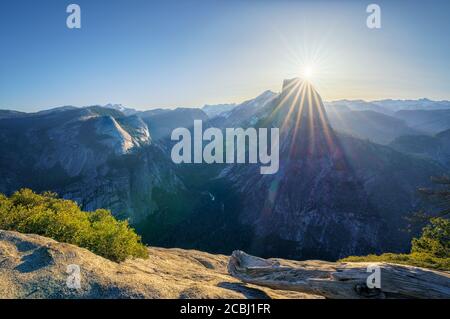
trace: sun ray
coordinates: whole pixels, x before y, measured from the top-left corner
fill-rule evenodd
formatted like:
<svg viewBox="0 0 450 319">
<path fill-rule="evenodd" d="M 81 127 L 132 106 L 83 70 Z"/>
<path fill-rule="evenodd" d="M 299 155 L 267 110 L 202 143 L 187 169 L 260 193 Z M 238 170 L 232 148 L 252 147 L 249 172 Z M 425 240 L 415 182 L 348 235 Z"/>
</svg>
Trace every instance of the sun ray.
<svg viewBox="0 0 450 319">
<path fill-rule="evenodd" d="M 306 89 L 303 87 L 308 84 L 303 81 L 296 97 L 295 103 L 293 103 L 293 107 L 295 107 L 297 101 L 300 94 L 301 92 L 300 104 L 299 109 L 295 111 L 297 111 L 294 128 L 293 131 L 291 138 L 291 143 L 289 153 L 289 157 L 291 157 L 295 151 L 297 135 L 299 131 L 301 123 L 301 118 L 303 111 L 304 104 L 305 98 L 305 93 Z"/>
<path fill-rule="evenodd" d="M 296 89 L 291 91 L 290 93 L 292 96 L 292 94 L 295 90 L 296 94 L 296 97 L 295 95 L 294 100 L 289 109 L 288 113 L 284 119 L 282 125 L 281 129 L 283 130 L 286 126 L 287 125 L 292 113 L 295 109 L 295 105 L 298 99 L 300 92 L 301 91 L 302 91 L 304 84 L 304 82 L 302 82 L 296 81 Z"/>
<path fill-rule="evenodd" d="M 318 110 L 319 115 L 322 126 L 324 130 L 325 138 L 330 152 L 333 151 L 335 145 L 334 144 L 331 131 L 330 129 L 328 120 L 327 115 L 321 107 L 319 107 Z M 317 105 L 323 105 L 323 103 L 321 100 L 320 96 L 315 92 L 314 93 L 314 97 L 316 106 Z"/>
<path fill-rule="evenodd" d="M 299 83 L 296 81 L 290 81 L 292 82 L 288 83 L 284 90 L 286 90 L 289 92 L 281 99 L 283 100 L 279 101 L 275 108 L 273 112 L 273 116 L 275 116 L 277 115 L 279 110 L 283 108 L 282 107 L 289 99 L 294 93 L 295 90 L 294 90 L 292 86 L 296 85 Z M 290 112 L 291 111 L 287 112 L 290 113 Z M 287 116 L 286 118 L 288 118 Z"/>
</svg>

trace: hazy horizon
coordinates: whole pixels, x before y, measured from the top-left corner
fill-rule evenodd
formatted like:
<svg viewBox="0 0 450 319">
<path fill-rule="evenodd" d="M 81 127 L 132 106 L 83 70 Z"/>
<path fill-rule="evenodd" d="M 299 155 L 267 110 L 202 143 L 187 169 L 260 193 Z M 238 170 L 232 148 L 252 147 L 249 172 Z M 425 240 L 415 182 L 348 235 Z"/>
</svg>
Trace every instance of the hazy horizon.
<svg viewBox="0 0 450 319">
<path fill-rule="evenodd" d="M 81 108 L 94 106 L 98 106 L 105 107 L 109 105 L 120 105 L 126 108 L 134 109 L 138 111 L 144 111 L 160 109 L 166 109 L 189 108 L 196 108 L 200 109 L 206 106 L 216 106 L 220 105 L 233 104 L 238 105 L 247 101 L 252 100 L 252 98 L 244 100 L 233 102 L 216 103 L 214 104 L 210 103 L 206 103 L 202 105 L 177 105 L 161 107 L 157 106 L 142 107 L 138 107 L 121 103 L 108 102 L 103 104 L 93 103 L 85 105 L 74 105 L 70 104 L 50 106 L 39 107 L 39 106 L 32 110 L 24 110 L 9 108 L 0 108 L 0 110 L 21 111 L 21 112 L 30 113 L 43 111 L 53 109 L 64 107 L 72 107 Z M 346 98 L 331 100 L 323 100 L 324 103 L 329 103 L 343 101 L 347 100 L 350 101 L 361 101 L 369 103 L 375 103 L 379 101 L 390 100 L 400 101 L 417 100 L 425 99 L 430 100 L 434 102 L 450 102 L 450 99 L 439 100 L 435 100 L 424 97 L 420 97 L 413 99 L 404 99 L 390 98 L 370 100 L 358 99 L 346 99 Z M 275 91 L 269 90 L 279 95 L 280 91 Z M 253 97 L 254 98 L 260 95 L 259 94 Z"/>
<path fill-rule="evenodd" d="M 206 104 L 238 103 L 255 97 L 266 90 L 280 92 L 282 80 L 300 75 L 305 65 L 314 65 L 315 73 L 311 80 L 325 101 L 345 99 L 371 101 L 385 99 L 413 99 L 450 100 L 450 70 L 448 33 L 450 20 L 446 17 L 450 4 L 443 1 L 423 3 L 416 1 L 377 1 L 381 8 L 382 29 L 369 29 L 366 25 L 366 2 L 346 1 L 335 3 L 312 1 L 189 1 L 160 3 L 138 0 L 131 3 L 120 0 L 74 1 L 81 6 L 82 29 L 72 31 L 65 26 L 67 3 L 48 0 L 37 3 L 27 0 L 5 3 L 0 13 L 0 35 L 7 50 L 0 51 L 0 108 L 29 112 L 67 105 L 83 106 L 116 103 L 140 110 L 181 107 L 200 107 Z"/>
</svg>

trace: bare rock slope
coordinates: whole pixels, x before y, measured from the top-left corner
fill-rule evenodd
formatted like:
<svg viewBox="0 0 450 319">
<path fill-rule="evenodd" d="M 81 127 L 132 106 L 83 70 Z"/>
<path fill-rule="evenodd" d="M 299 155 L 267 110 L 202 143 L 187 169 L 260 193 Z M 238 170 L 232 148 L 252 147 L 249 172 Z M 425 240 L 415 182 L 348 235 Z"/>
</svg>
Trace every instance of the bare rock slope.
<svg viewBox="0 0 450 319">
<path fill-rule="evenodd" d="M 130 260 L 120 264 L 115 263 L 76 246 L 59 242 L 40 236 L 0 230 L 0 298 L 320 298 L 311 294 L 278 290 L 246 284 L 239 280 L 228 275 L 227 268 L 229 257 L 221 255 L 214 255 L 193 250 L 149 248 L 149 259 L 145 260 L 140 259 Z M 67 265 L 77 264 L 81 270 L 81 289 L 69 289 L 66 283 L 68 276 Z"/>
</svg>

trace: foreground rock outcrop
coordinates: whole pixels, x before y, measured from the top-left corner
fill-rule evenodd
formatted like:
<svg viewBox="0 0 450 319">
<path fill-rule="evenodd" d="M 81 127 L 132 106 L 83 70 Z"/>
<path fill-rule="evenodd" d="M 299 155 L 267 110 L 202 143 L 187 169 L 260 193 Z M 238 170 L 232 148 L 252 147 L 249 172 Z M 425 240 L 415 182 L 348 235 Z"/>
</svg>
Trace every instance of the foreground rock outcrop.
<svg viewBox="0 0 450 319">
<path fill-rule="evenodd" d="M 418 267 L 388 263 L 335 263 L 320 261 L 290 261 L 274 259 L 267 260 L 249 255 L 241 251 L 234 251 L 230 259 L 228 269 L 231 274 L 244 282 L 277 289 L 296 291 L 306 293 L 318 294 L 327 298 L 421 298 L 446 299 L 450 298 L 450 272 L 435 271 Z M 370 275 L 367 271 L 370 265 L 372 270 L 377 266 L 380 275 L 378 288 L 368 289 L 367 280 Z"/>
<path fill-rule="evenodd" d="M 365 283 L 368 275 L 366 271 L 368 263 L 335 263 L 319 261 L 293 261 L 278 259 L 267 260 L 251 256 L 239 251 L 234 252 L 232 256 L 216 255 L 192 250 L 149 248 L 149 259 L 145 260 L 140 259 L 130 260 L 119 264 L 96 255 L 87 250 L 73 245 L 62 243 L 40 236 L 0 230 L 0 299 L 5 298 L 260 298 L 294 298 L 298 299 L 319 298 L 450 298 L 450 273 L 434 271 L 415 267 L 382 263 L 376 264 L 382 268 L 381 289 L 368 289 Z M 69 277 L 68 268 L 69 264 L 79 266 L 81 277 L 79 289 L 69 288 L 67 282 Z"/>
<path fill-rule="evenodd" d="M 214 255 L 193 250 L 149 248 L 149 260 L 135 259 L 118 264 L 96 255 L 87 250 L 73 245 L 57 242 L 51 239 L 35 235 L 26 235 L 20 233 L 0 230 L 0 298 L 321 298 L 315 295 L 286 291 L 281 291 L 245 284 L 227 274 L 227 265 L 229 257 L 221 255 Z M 69 276 L 66 269 L 70 265 L 79 265 L 81 272 L 81 289 L 70 289 L 66 283 Z"/>
</svg>

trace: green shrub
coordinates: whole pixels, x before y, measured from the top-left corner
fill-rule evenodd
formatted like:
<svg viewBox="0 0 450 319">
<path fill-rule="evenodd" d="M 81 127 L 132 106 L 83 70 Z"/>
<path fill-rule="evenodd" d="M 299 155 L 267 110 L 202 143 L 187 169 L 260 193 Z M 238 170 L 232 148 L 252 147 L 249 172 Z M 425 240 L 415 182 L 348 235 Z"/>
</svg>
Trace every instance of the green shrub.
<svg viewBox="0 0 450 319">
<path fill-rule="evenodd" d="M 432 218 L 429 225 L 423 228 L 422 234 L 420 238 L 413 238 L 412 243 L 411 254 L 399 254 L 387 253 L 380 255 L 356 256 L 352 256 L 342 259 L 343 262 L 389 262 L 442 270 L 450 270 L 450 220 L 443 218 Z"/>
<path fill-rule="evenodd" d="M 58 199 L 55 193 L 37 194 L 28 189 L 21 189 L 9 198 L 0 193 L 0 229 L 17 231 L 24 233 L 32 233 L 52 238 L 58 241 L 69 243 L 85 248 L 101 256 L 117 262 L 123 261 L 128 257 L 148 258 L 148 253 L 140 238 L 130 226 L 127 221 L 117 221 L 108 210 L 101 209 L 91 212 L 83 212 L 74 201 Z"/>
<path fill-rule="evenodd" d="M 414 253 L 430 254 L 433 256 L 440 258 L 450 258 L 450 222 L 448 219 L 440 218 L 432 218 L 429 225 L 424 228 L 421 237 L 413 239 L 412 244 L 412 248 L 411 252 Z"/>
</svg>

